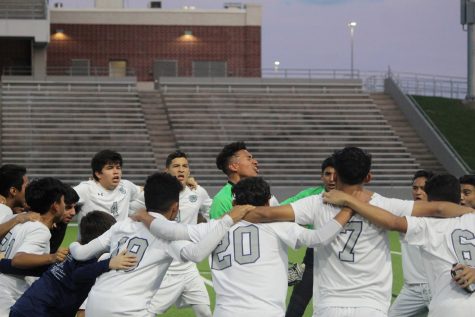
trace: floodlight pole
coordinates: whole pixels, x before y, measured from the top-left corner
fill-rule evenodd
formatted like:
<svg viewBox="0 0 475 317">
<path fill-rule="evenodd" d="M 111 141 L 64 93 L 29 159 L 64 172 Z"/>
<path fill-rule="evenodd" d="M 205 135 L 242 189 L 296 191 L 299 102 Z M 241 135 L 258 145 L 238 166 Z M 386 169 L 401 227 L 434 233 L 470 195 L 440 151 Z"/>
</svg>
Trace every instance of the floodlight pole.
<svg viewBox="0 0 475 317">
<path fill-rule="evenodd" d="M 474 80 L 475 72 L 475 24 L 468 24 L 467 27 L 467 85 L 468 83 L 466 100 L 470 102 L 475 101 L 475 82 Z"/>
<path fill-rule="evenodd" d="M 475 103 L 475 83 L 474 79 L 475 75 L 475 0 L 461 0 L 461 24 L 467 27 L 467 94 L 465 100 L 468 103 Z"/>
<path fill-rule="evenodd" d="M 350 28 L 350 36 L 351 44 L 350 63 L 351 77 L 353 80 L 354 76 L 354 31 L 357 24 L 357 23 L 353 21 L 348 23 L 348 27 Z"/>
</svg>

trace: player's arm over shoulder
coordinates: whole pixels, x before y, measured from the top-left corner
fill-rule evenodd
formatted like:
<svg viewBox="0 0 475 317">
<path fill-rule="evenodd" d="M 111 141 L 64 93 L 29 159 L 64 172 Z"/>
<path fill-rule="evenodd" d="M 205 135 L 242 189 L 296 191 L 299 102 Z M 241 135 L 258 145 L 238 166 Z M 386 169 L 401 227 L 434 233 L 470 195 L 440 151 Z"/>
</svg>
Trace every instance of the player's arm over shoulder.
<svg viewBox="0 0 475 317">
<path fill-rule="evenodd" d="M 421 217 L 425 217 L 429 216 L 447 218 L 453 217 L 457 217 L 467 213 L 471 213 L 475 211 L 475 210 L 469 207 L 464 206 L 449 202 L 439 201 L 433 201 L 429 202 L 423 201 L 415 201 L 414 206 L 412 212 L 412 216 Z"/>
<path fill-rule="evenodd" d="M 30 228 L 28 232 L 17 251 L 13 257 L 11 263 L 13 267 L 23 269 L 28 269 L 40 266 L 51 264 L 55 262 L 55 255 L 47 253 L 49 249 L 49 241 L 51 234 L 47 228 L 43 225 L 38 223 L 28 223 L 24 224 Z"/>
</svg>

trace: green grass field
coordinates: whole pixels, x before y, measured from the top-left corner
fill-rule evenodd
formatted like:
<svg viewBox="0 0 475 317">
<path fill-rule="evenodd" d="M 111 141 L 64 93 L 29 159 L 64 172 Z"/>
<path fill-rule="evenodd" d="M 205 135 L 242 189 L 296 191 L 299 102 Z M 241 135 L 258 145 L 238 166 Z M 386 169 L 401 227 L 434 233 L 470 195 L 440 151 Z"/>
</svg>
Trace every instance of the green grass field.
<svg viewBox="0 0 475 317">
<path fill-rule="evenodd" d="M 460 100 L 437 97 L 413 96 L 417 102 L 459 154 L 470 167 L 475 171 L 475 147 L 472 146 L 475 133 L 475 126 L 473 123 L 475 120 L 475 108 L 469 106 L 465 104 Z"/>
<path fill-rule="evenodd" d="M 390 231 L 389 236 L 391 245 L 393 269 L 393 299 L 398 295 L 403 283 L 403 277 L 402 272 L 400 251 L 399 234 Z M 171 308 L 171 309 L 161 316 L 170 317 L 193 317 L 194 315 L 190 308 L 182 309 Z M 305 249 L 300 249 L 298 250 L 289 250 L 289 262 L 302 262 L 305 253 Z M 69 226 L 65 238 L 63 242 L 63 246 L 67 246 L 77 238 L 77 227 Z M 206 260 L 198 264 L 198 267 L 203 277 L 209 280 L 211 279 L 210 269 Z M 215 299 L 215 294 L 213 288 L 209 286 L 207 286 L 208 291 L 210 296 L 212 309 L 214 309 Z M 304 316 L 308 317 L 312 316 L 312 305 L 309 305 L 306 310 Z M 289 299 L 293 287 L 289 287 L 288 294 Z"/>
</svg>

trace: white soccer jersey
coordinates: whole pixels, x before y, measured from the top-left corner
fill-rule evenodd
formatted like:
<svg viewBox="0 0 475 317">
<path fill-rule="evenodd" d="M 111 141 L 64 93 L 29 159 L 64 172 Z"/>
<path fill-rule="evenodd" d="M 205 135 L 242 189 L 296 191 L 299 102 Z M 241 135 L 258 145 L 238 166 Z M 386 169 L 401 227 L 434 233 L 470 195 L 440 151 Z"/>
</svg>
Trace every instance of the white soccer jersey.
<svg viewBox="0 0 475 317">
<path fill-rule="evenodd" d="M 368 307 L 387 312 L 391 297 L 392 273 L 389 243 L 386 231 L 374 225 L 359 215 L 354 215 L 333 242 L 326 246 L 320 247 L 314 257 L 315 264 L 314 275 L 314 312 L 319 307 Z M 340 208 L 335 206 L 323 203 L 321 195 L 313 195 L 297 201 L 291 204 L 295 213 L 295 222 L 303 225 L 313 224 L 315 228 L 319 228 L 327 221 L 332 218 L 339 212 Z M 383 208 L 399 216 L 411 215 L 414 202 L 387 198 L 375 193 L 371 199 L 370 204 Z"/>
<path fill-rule="evenodd" d="M 4 204 L 0 204 L 0 223 L 3 223 L 9 220 L 10 220 L 13 215 L 13 213 L 12 209 L 8 206 Z"/>
<path fill-rule="evenodd" d="M 74 257 L 79 259 L 77 253 L 79 249 L 86 250 L 89 246 L 94 244 L 93 251 L 109 251 L 113 255 L 126 248 L 137 256 L 138 263 L 136 267 L 127 271 L 117 270 L 106 272 L 99 277 L 89 294 L 86 309 L 86 315 L 91 317 L 124 316 L 146 316 L 146 309 L 148 302 L 159 286 L 173 258 L 178 259 L 182 245 L 189 242 L 178 241 L 172 242 L 156 238 L 150 232 L 142 223 L 133 221 L 128 218 L 125 220 L 117 223 L 109 230 L 91 243 L 83 246 L 76 244 L 71 245 L 71 252 Z M 158 215 L 150 213 L 154 216 Z"/>
<path fill-rule="evenodd" d="M 405 239 L 409 244 L 419 246 L 422 250 L 422 255 L 424 267 L 426 271 L 432 295 L 432 300 L 429 306 L 429 316 L 434 317 L 458 316 L 457 317 L 473 316 L 473 309 L 475 306 L 475 293 L 469 294 L 452 281 L 450 272 L 453 263 L 461 263 L 475 267 L 475 214 L 468 214 L 461 217 L 446 219 L 427 218 L 407 217 L 408 225 Z"/>
<path fill-rule="evenodd" d="M 198 185 L 195 190 L 186 186 L 183 191 L 180 192 L 179 201 L 179 212 L 175 220 L 180 223 L 187 224 L 197 224 L 198 213 L 201 213 L 205 218 L 209 219 L 209 211 L 212 201 L 205 189 Z M 193 262 L 185 262 L 173 261 L 171 264 L 167 273 L 172 274 L 180 274 L 189 270 L 192 270 L 195 265 Z"/>
<path fill-rule="evenodd" d="M 404 282 L 408 284 L 424 284 L 428 282 L 423 266 L 421 265 L 422 261 L 422 257 L 420 248 L 418 246 L 410 245 L 402 238 L 400 240 L 401 244 L 402 264 L 404 278 Z"/>
<path fill-rule="evenodd" d="M 78 204 L 82 206 L 81 211 L 78 216 L 78 220 L 79 224 L 82 217 L 89 212 L 96 210 L 103 211 L 111 214 L 118 221 L 122 221 L 128 217 L 129 213 L 130 202 L 140 197 L 143 193 L 140 187 L 127 180 L 121 180 L 118 186 L 113 190 L 108 190 L 103 187 L 97 182 L 93 180 L 82 182 L 74 188 L 80 197 Z"/>
<path fill-rule="evenodd" d="M 49 253 L 50 249 L 49 241 L 51 237 L 50 231 L 42 222 L 24 222 L 26 223 L 16 225 L 4 238 L 1 243 L 1 252 L 5 252 L 5 259 L 12 259 L 18 251 L 32 254 L 45 254 Z M 23 276 L 9 275 L 0 273 L 0 316 L 8 316 L 10 308 L 23 293 L 25 292 L 29 285 Z"/>
<path fill-rule="evenodd" d="M 318 232 L 305 229 L 294 223 L 253 224 L 245 221 L 241 221 L 233 226 L 210 256 L 210 265 L 212 272 L 213 284 L 216 294 L 216 304 L 214 316 L 224 317 L 239 316 L 254 316 L 257 310 L 260 317 L 277 317 L 285 315 L 285 299 L 287 292 L 287 268 L 288 262 L 287 247 L 297 248 L 303 245 L 313 244 L 313 246 L 321 242 L 331 240 L 341 229 L 341 225 L 332 219 L 331 228 L 331 233 L 320 236 Z M 200 228 L 194 227 L 189 230 L 192 239 L 199 239 L 204 233 L 197 232 Z M 191 229 L 197 229 L 194 233 Z"/>
</svg>

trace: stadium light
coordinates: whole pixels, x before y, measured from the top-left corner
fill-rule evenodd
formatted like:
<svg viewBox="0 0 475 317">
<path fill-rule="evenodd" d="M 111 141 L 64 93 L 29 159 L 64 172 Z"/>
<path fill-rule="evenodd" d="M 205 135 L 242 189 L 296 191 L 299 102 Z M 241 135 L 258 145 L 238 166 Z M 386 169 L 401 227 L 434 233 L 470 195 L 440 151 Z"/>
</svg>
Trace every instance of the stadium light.
<svg viewBox="0 0 475 317">
<path fill-rule="evenodd" d="M 276 60 L 275 62 L 274 60 L 274 71 L 277 72 L 279 68 L 280 64 L 280 61 Z"/>
<path fill-rule="evenodd" d="M 354 31 L 357 25 L 357 23 L 353 21 L 352 21 L 347 24 L 350 30 L 351 48 L 351 68 L 350 66 L 351 72 L 351 78 L 355 77 L 354 76 Z"/>
</svg>

